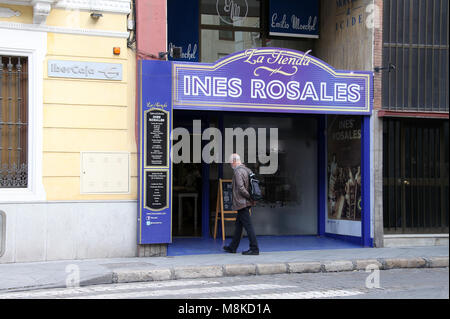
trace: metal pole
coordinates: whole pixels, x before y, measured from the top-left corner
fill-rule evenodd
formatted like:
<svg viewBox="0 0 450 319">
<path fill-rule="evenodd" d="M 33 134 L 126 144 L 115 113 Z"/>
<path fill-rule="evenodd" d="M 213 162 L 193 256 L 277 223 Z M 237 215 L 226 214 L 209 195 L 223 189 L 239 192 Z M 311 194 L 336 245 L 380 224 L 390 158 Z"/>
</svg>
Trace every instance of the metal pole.
<svg viewBox="0 0 450 319">
<path fill-rule="evenodd" d="M 3 57 L 0 56 L 0 173 L 1 171 L 0 177 L 0 181 L 2 180 L 2 176 L 1 175 L 3 174 L 2 169 L 2 160 L 3 152 L 2 137 L 3 119 L 2 115 L 3 107 L 3 98 L 2 94 L 3 80 Z"/>
<path fill-rule="evenodd" d="M 13 74 L 12 70 L 13 66 L 11 59 L 11 57 L 9 57 L 9 61 L 7 66 L 8 74 L 8 111 L 9 115 L 8 130 L 9 134 L 8 153 L 8 169 L 11 169 L 11 164 L 12 156 L 11 158 L 12 146 L 12 115 L 13 111 L 12 100 L 13 99 L 12 94 L 13 96 L 12 88 Z"/>
<path fill-rule="evenodd" d="M 21 81 L 22 65 L 19 56 L 18 61 L 18 62 L 16 66 L 17 72 L 17 117 L 16 121 L 17 131 L 17 166 L 19 170 L 21 163 L 21 128 L 22 124 L 21 117 L 22 99 L 21 94 Z"/>
</svg>

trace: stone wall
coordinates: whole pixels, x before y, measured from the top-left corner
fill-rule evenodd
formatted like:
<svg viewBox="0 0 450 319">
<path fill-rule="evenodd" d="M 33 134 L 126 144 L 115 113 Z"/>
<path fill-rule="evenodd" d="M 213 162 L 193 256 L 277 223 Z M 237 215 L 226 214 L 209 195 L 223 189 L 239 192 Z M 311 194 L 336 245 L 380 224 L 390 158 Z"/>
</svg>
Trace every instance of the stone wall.
<svg viewBox="0 0 450 319">
<path fill-rule="evenodd" d="M 372 70 L 372 53 L 373 31 L 369 26 L 371 19 L 373 0 L 355 0 L 351 1 L 335 0 L 320 0 L 320 39 L 315 43 L 313 55 L 325 61 L 336 69 L 350 70 L 363 70 L 367 71 Z"/>
</svg>

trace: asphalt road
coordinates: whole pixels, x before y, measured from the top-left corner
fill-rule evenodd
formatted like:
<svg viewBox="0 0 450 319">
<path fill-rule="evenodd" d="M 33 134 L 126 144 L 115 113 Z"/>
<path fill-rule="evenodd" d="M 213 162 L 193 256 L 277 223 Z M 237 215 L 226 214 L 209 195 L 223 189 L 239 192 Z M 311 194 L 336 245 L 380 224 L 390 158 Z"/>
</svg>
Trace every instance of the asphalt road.
<svg viewBox="0 0 450 319">
<path fill-rule="evenodd" d="M 436 269 L 400 269 L 368 272 L 362 271 L 330 273 L 298 274 L 288 274 L 265 276 L 228 277 L 187 280 L 101 285 L 73 288 L 49 289 L 4 293 L 0 294 L 0 299 L 66 299 L 125 299 L 129 298 L 136 299 L 243 299 L 322 299 L 326 298 L 363 299 L 449 299 L 449 271 L 447 267 Z"/>
</svg>

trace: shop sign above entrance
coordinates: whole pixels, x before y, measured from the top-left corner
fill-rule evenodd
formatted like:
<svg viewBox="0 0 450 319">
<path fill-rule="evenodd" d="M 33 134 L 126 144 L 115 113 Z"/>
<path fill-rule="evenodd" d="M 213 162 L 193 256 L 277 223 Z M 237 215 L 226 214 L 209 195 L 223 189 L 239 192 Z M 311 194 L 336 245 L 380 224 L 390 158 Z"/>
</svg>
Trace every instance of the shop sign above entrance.
<svg viewBox="0 0 450 319">
<path fill-rule="evenodd" d="M 370 115 L 373 107 L 373 73 L 362 71 L 345 71 L 337 70 L 311 55 L 309 51 L 305 53 L 298 51 L 275 48 L 257 48 L 239 52 L 218 61 L 214 64 L 184 63 L 173 62 L 173 92 L 172 101 L 174 109 L 216 110 L 290 113 L 305 113 Z"/>
</svg>

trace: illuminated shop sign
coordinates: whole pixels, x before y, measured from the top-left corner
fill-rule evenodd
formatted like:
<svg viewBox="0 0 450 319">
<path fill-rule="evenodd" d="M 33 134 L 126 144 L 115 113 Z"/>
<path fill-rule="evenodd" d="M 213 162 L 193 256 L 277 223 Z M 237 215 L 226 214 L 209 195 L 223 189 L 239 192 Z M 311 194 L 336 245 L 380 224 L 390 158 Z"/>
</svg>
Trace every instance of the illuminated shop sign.
<svg viewBox="0 0 450 319">
<path fill-rule="evenodd" d="M 197 64 L 173 63 L 173 107 L 180 109 L 226 110 L 247 111 L 321 113 L 339 113 L 367 115 L 371 113 L 372 105 L 372 84 L 373 76 L 372 72 L 350 71 L 340 71 L 335 69 L 309 54 L 297 51 L 274 48 L 262 48 L 243 51 L 227 57 L 214 64 Z"/>
</svg>

